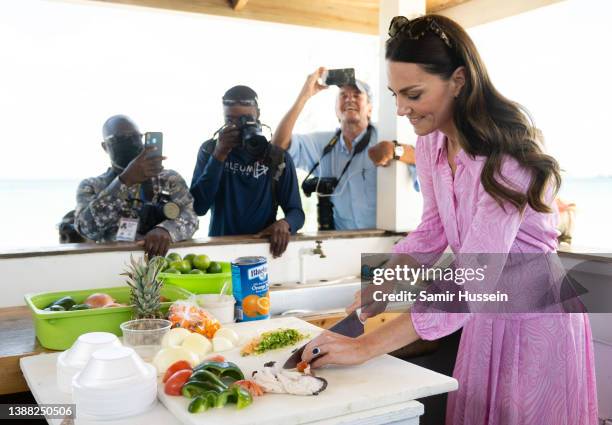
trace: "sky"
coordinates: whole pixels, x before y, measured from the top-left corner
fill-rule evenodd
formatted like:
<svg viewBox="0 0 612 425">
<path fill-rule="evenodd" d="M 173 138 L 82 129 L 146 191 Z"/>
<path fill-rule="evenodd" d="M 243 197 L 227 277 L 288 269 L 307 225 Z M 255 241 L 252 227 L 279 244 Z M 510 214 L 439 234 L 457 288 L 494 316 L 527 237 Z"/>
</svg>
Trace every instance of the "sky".
<svg viewBox="0 0 612 425">
<path fill-rule="evenodd" d="M 134 118 L 142 131 L 164 131 L 165 167 L 177 170 L 190 181 L 198 147 L 222 124 L 220 101 L 223 91 L 235 84 L 250 84 L 259 94 L 263 121 L 274 128 L 295 98 L 307 74 L 320 65 L 331 67 L 356 67 L 358 77 L 378 86 L 378 42 L 375 36 L 245 20 L 98 3 L 58 0 L 23 0 L 0 3 L 0 123 L 3 151 L 0 179 L 77 179 L 102 173 L 108 161 L 100 147 L 101 125 L 108 116 L 122 112 Z M 612 61 L 608 43 L 612 38 L 612 2 L 589 0 L 569 0 L 533 11 L 469 29 L 494 81 L 501 93 L 527 107 L 544 133 L 549 148 L 569 175 L 581 177 L 611 175 L 612 139 L 603 128 L 608 119 L 612 91 L 607 74 Z M 333 108 L 334 90 L 313 97 L 296 125 L 299 132 L 336 126 Z"/>
</svg>

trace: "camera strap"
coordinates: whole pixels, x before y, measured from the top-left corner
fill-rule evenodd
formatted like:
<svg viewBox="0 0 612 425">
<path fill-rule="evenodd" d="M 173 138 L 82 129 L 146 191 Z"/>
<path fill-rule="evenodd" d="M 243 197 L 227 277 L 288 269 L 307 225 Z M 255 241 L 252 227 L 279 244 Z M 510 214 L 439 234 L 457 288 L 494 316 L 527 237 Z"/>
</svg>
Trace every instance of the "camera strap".
<svg viewBox="0 0 612 425">
<path fill-rule="evenodd" d="M 338 183 L 347 170 L 351 162 L 355 156 L 365 150 L 369 144 L 373 127 L 369 124 L 366 132 L 362 139 L 355 145 L 353 149 L 353 153 L 345 165 L 338 179 Z M 340 138 L 341 130 L 342 129 L 338 129 L 332 138 L 325 147 L 319 161 L 313 166 L 304 180 L 308 179 L 310 176 L 320 164 L 321 159 L 331 152 L 334 147 Z"/>
</svg>

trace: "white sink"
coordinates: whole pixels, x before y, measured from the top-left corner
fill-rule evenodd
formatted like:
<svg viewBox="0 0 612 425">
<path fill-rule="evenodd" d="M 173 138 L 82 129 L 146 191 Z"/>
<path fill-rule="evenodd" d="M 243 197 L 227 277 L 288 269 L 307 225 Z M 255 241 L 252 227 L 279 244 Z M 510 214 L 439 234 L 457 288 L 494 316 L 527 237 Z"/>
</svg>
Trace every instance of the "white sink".
<svg viewBox="0 0 612 425">
<path fill-rule="evenodd" d="M 278 315 L 296 310 L 295 314 L 341 309 L 343 309 L 348 306 L 353 302 L 355 293 L 360 289 L 361 281 L 356 276 L 351 278 L 335 279 L 328 281 L 320 281 L 303 284 L 273 284 L 270 293 L 271 315 Z"/>
</svg>

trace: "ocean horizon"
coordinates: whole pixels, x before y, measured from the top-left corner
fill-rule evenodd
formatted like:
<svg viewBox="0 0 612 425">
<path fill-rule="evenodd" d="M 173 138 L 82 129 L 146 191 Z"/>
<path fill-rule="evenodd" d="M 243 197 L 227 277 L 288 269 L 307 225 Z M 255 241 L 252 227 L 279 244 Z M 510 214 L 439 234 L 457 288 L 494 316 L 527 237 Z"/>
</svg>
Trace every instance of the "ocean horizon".
<svg viewBox="0 0 612 425">
<path fill-rule="evenodd" d="M 0 196 L 5 207 L 0 210 L 0 219 L 2 234 L 0 241 L 0 250 L 5 251 L 54 246 L 59 243 L 58 226 L 63 216 L 76 207 L 76 190 L 80 181 L 76 179 L 40 180 L 18 180 L 0 179 Z M 566 202 L 576 202 L 576 223 L 572 246 L 612 251 L 612 242 L 609 237 L 610 233 L 603 230 L 608 228 L 612 215 L 612 176 L 577 178 L 565 177 L 559 196 Z M 200 226 L 193 238 L 207 237 L 208 232 L 209 214 L 200 218 Z M 315 209 L 308 208 L 306 214 L 314 214 Z M 316 216 L 308 221 L 316 223 Z"/>
</svg>

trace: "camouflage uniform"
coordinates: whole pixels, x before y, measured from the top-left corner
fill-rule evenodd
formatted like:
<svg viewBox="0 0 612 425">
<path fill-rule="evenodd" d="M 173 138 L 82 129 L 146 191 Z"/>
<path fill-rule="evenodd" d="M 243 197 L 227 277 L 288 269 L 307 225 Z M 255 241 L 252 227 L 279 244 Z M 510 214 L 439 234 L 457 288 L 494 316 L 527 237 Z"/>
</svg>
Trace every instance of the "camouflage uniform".
<svg viewBox="0 0 612 425">
<path fill-rule="evenodd" d="M 118 228 L 119 220 L 123 217 L 137 217 L 139 205 L 131 200 L 140 198 L 140 184 L 129 187 L 122 183 L 115 172 L 110 168 L 101 176 L 85 179 L 80 183 L 77 193 L 77 207 L 75 217 L 75 226 L 79 233 L 85 237 L 100 242 L 107 242 L 114 241 Z M 185 182 L 179 174 L 171 170 L 163 170 L 157 178 L 152 178 L 153 200 L 163 189 L 170 194 L 170 200 L 178 205 L 181 211 L 179 217 L 173 220 L 165 220 L 156 226 L 167 230 L 171 236 L 173 242 L 189 239 L 194 234 L 198 227 L 198 218 L 193 209 L 193 199 Z"/>
</svg>

